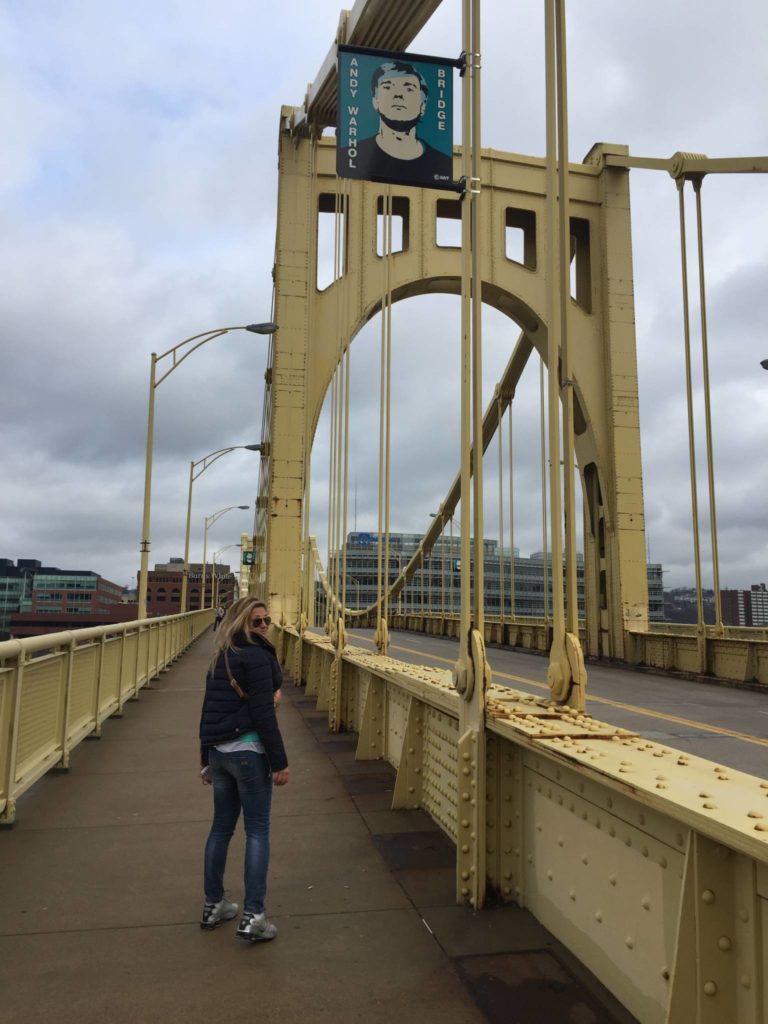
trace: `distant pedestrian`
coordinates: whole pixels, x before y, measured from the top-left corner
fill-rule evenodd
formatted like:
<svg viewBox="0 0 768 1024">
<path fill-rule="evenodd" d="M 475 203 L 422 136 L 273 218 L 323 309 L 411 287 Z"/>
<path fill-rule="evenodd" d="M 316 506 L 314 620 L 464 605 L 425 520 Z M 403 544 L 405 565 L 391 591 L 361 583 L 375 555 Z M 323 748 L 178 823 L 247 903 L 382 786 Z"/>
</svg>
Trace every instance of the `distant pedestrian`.
<svg viewBox="0 0 768 1024">
<path fill-rule="evenodd" d="M 221 623 L 224 616 L 225 612 L 224 608 L 220 605 L 216 608 L 213 629 L 215 633 Z"/>
<path fill-rule="evenodd" d="M 264 602 L 248 596 L 233 603 L 225 614 L 216 640 L 214 656 L 208 671 L 200 727 L 202 781 L 213 784 L 214 818 L 205 848 L 204 869 L 205 902 L 200 925 L 207 930 L 238 915 L 239 906 L 225 898 L 223 882 L 229 844 L 242 808 L 246 837 L 243 912 L 236 935 L 251 942 L 274 939 L 278 928 L 266 918 L 265 905 L 272 787 L 288 783 L 288 763 L 276 717 L 282 675 L 274 648 L 266 637 L 271 620 Z"/>
</svg>

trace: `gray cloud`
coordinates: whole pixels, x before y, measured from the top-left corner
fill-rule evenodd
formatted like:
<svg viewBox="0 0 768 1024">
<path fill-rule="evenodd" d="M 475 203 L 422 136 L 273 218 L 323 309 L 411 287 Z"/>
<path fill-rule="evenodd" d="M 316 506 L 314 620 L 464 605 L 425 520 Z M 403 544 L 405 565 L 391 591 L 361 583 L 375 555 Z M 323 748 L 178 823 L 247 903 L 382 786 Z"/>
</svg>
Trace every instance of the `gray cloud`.
<svg viewBox="0 0 768 1024">
<path fill-rule="evenodd" d="M 149 358 L 202 329 L 269 318 L 274 237 L 277 129 L 280 104 L 299 104 L 336 31 L 338 6 L 296 0 L 286 32 L 285 9 L 231 0 L 223 18 L 220 4 L 197 0 L 193 15 L 142 0 L 128 7 L 86 0 L 73 6 L 43 1 L 0 11 L 0 109 L 8 122 L 0 166 L 4 246 L 0 256 L 3 361 L 1 555 L 94 569 L 122 583 L 134 576 L 138 561 Z M 764 118 L 766 10 L 757 0 L 735 0 L 723 20 L 721 4 L 698 5 L 695 20 L 683 6 L 651 0 L 640 8 L 614 8 L 589 0 L 569 9 L 570 157 L 577 161 L 597 139 L 628 143 L 635 154 L 667 156 L 679 148 L 722 155 L 768 152 L 768 127 Z M 764 177 L 704 180 L 714 444 L 723 580 L 741 587 L 768 577 L 765 520 L 768 377 L 757 365 L 766 355 L 768 224 Z M 664 561 L 670 583 L 693 580 L 675 185 L 665 175 L 631 172 L 638 350 L 646 510 L 652 557 Z M 442 297 L 407 301 L 394 309 L 393 529 L 421 531 L 458 469 L 458 300 Z M 182 552 L 189 461 L 220 447 L 259 440 L 265 342 L 241 333 L 217 340 L 191 358 L 157 390 L 152 556 L 160 561 Z M 539 3 L 483 4 L 483 145 L 541 155 L 544 149 L 543 28 Z M 354 342 L 350 481 L 357 479 L 358 526 L 375 529 L 378 444 L 378 327 L 372 322 Z M 527 369 L 515 402 L 515 541 L 525 554 L 541 547 L 537 362 Z M 259 457 L 234 451 L 195 484 L 193 557 L 201 554 L 203 517 L 224 506 L 254 501 Z M 490 309 L 484 315 L 484 398 L 488 400 L 517 338 L 516 326 Z M 448 55 L 459 53 L 458 7 L 444 4 L 412 48 Z M 709 559 L 698 322 L 694 307 L 694 384 L 703 558 Z M 313 465 L 313 529 L 324 539 L 327 499 L 327 425 L 320 421 Z M 234 542 L 252 526 L 252 513 L 232 512 L 211 530 L 210 550 Z M 497 531 L 495 442 L 487 457 L 487 532 Z"/>
</svg>

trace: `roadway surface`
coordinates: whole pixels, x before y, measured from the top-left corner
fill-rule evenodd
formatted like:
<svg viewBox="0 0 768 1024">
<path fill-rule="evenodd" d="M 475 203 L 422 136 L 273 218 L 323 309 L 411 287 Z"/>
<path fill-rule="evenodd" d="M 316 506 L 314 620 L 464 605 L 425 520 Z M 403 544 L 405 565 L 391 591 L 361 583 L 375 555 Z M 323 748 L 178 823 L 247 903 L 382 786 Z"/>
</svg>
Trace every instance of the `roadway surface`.
<svg viewBox="0 0 768 1024">
<path fill-rule="evenodd" d="M 674 676 L 626 669 L 618 666 L 588 663 L 587 709 L 595 718 L 636 732 L 648 739 L 763 778 L 768 776 L 768 693 L 693 681 Z M 513 649 L 490 646 L 486 648 L 494 682 L 528 694 L 547 696 L 549 691 L 546 681 L 548 659 L 542 655 Z M 399 631 L 392 631 L 389 656 L 415 664 L 450 668 L 455 662 L 459 647 L 455 640 Z M 350 644 L 374 648 L 372 630 L 348 630 Z"/>
</svg>

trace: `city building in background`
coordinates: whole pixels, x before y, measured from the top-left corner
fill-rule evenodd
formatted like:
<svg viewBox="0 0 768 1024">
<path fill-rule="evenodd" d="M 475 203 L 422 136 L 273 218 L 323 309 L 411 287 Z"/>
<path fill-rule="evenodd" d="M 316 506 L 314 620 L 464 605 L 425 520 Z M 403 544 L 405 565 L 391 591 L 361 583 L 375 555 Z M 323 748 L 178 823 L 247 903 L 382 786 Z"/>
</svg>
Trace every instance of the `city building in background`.
<svg viewBox="0 0 768 1024">
<path fill-rule="evenodd" d="M 721 604 L 724 623 L 730 625 L 758 627 L 768 626 L 768 590 L 765 583 L 751 585 L 750 590 L 721 590 Z"/>
<path fill-rule="evenodd" d="M 95 625 L 103 625 L 130 620 L 136 616 L 136 606 L 123 604 L 124 588 L 89 570 L 68 570 L 47 566 L 34 559 L 19 559 L 15 564 L 9 559 L 0 559 L 0 629 L 3 637 L 11 636 L 17 638 Z"/>
<path fill-rule="evenodd" d="M 19 612 L 23 603 L 30 599 L 35 569 L 40 568 L 42 564 L 36 560 L 26 559 L 20 559 L 14 564 L 12 559 L 2 558 L 0 562 L 0 639 L 6 639 L 10 636 L 9 629 L 10 617 L 15 613 Z"/>
<path fill-rule="evenodd" d="M 524 558 L 517 549 L 500 548 L 497 540 L 485 540 L 484 545 L 485 613 L 495 618 L 503 612 L 504 616 L 545 617 L 545 592 L 551 612 L 551 563 L 541 551 Z M 453 537 L 442 535 L 420 568 L 395 601 L 395 608 L 404 612 L 460 614 L 460 539 L 457 532 Z M 347 588 L 347 606 L 352 609 L 370 607 L 377 599 L 378 557 L 378 534 L 354 532 L 348 535 L 346 548 Z M 393 583 L 419 548 L 422 535 L 394 533 L 389 536 L 389 583 Z M 649 595 L 649 617 L 651 621 L 664 621 L 663 572 L 660 563 L 647 566 Z M 583 556 L 577 555 L 577 588 L 580 616 L 584 614 Z M 316 590 L 318 603 L 317 622 L 324 622 L 325 608 L 322 586 Z M 328 580 L 332 580 L 337 569 L 338 552 L 332 552 L 327 571 Z"/>
<path fill-rule="evenodd" d="M 188 579 L 188 611 L 195 611 L 203 607 L 211 607 L 214 602 L 226 607 L 236 599 L 237 580 L 228 564 L 215 564 L 215 589 L 211 562 L 206 565 L 205 586 L 205 603 L 201 603 L 203 563 L 190 563 Z M 182 558 L 171 558 L 169 562 L 155 565 L 154 570 L 148 571 L 147 592 L 147 615 L 153 617 L 180 613 L 180 605 L 184 562 Z"/>
</svg>

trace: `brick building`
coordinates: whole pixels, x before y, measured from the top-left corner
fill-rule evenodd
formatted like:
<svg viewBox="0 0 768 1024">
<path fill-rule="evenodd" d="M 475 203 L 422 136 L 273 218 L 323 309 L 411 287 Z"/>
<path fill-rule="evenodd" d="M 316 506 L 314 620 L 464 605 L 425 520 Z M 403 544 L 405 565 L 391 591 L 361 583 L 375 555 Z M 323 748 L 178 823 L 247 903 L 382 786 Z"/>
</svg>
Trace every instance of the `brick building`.
<svg viewBox="0 0 768 1024">
<path fill-rule="evenodd" d="M 757 627 L 763 627 L 768 626 L 768 590 L 765 583 L 751 585 L 750 590 L 721 590 L 721 604 L 724 623 L 730 625 Z"/>
<path fill-rule="evenodd" d="M 0 626 L 7 634 L 16 638 L 130 620 L 136 617 L 136 606 L 123 604 L 123 587 L 102 577 L 96 572 L 84 570 L 66 570 L 43 565 L 35 559 L 18 559 L 15 566 L 10 559 L 1 559 L 0 564 Z"/>
<path fill-rule="evenodd" d="M 155 565 L 154 570 L 148 571 L 147 588 L 147 613 L 149 617 L 177 614 L 182 610 L 180 606 L 183 575 L 183 559 L 173 558 L 167 563 Z M 212 564 L 206 565 L 205 604 L 201 604 L 202 573 L 203 567 L 202 563 L 189 563 L 187 609 L 191 612 L 204 606 L 211 607 L 214 595 L 213 587 Z M 215 568 L 216 574 L 216 591 L 218 603 L 226 607 L 236 599 L 236 578 L 229 565 L 217 564 Z"/>
</svg>

